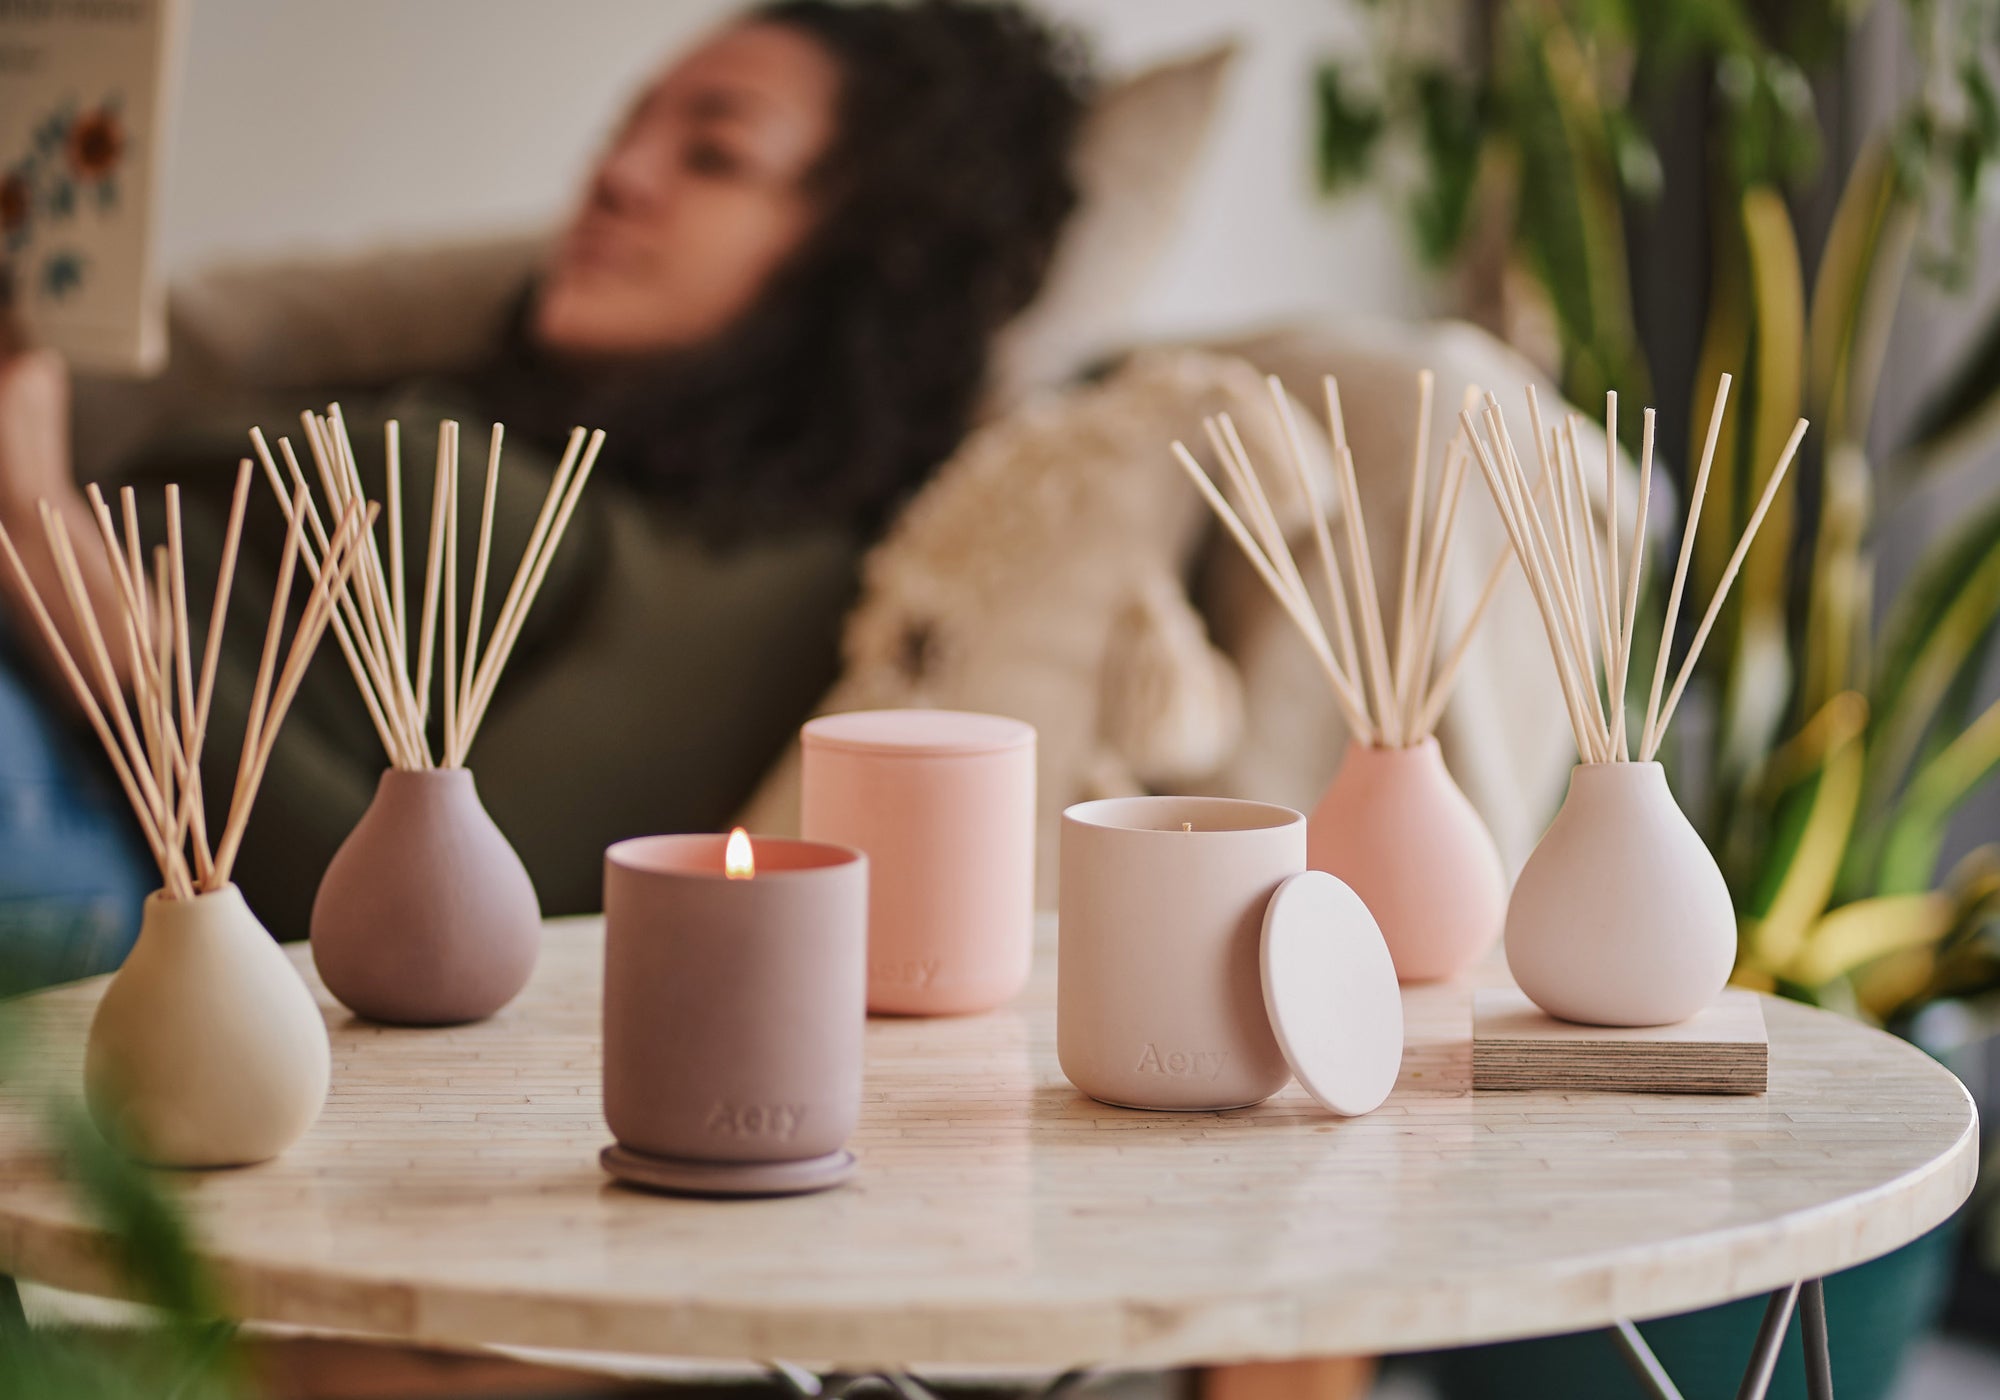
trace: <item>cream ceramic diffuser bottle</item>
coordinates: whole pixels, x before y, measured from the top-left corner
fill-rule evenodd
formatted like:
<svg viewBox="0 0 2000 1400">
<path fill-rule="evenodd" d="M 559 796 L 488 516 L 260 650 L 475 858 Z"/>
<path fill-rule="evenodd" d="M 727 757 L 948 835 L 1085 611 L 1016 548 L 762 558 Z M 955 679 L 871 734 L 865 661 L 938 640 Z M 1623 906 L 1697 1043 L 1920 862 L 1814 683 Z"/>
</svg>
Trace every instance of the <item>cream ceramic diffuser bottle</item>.
<svg viewBox="0 0 2000 1400">
<path fill-rule="evenodd" d="M 1505 875 L 1492 836 L 1444 764 L 1434 733 L 1460 668 L 1508 560 L 1503 556 L 1441 665 L 1435 663 L 1456 514 L 1469 469 L 1468 454 L 1456 438 L 1446 453 L 1433 496 L 1427 483 L 1433 379 L 1427 371 L 1417 379 L 1415 439 L 1396 604 L 1388 611 L 1380 598 L 1337 389 L 1329 378 L 1325 390 L 1346 548 L 1344 569 L 1289 401 L 1275 379 L 1270 382 L 1272 403 L 1289 447 L 1289 491 L 1308 506 L 1323 603 L 1317 606 L 1241 437 L 1226 417 L 1207 424 L 1213 453 L 1242 505 L 1240 515 L 1182 443 L 1173 444 L 1180 462 L 1311 648 L 1352 737 L 1342 765 L 1309 821 L 1309 865 L 1351 886 L 1377 921 L 1402 981 L 1444 979 L 1467 969 L 1500 935 L 1506 896 Z"/>
<path fill-rule="evenodd" d="M 328 1092 L 331 1066 L 328 1034 L 316 1003 L 286 956 L 231 884 L 184 899 L 156 893 L 146 901 L 138 939 L 99 1005 L 88 1038 L 85 1067 L 86 1102 L 106 1135 L 149 1163 L 181 1167 L 226 1167 L 260 1162 L 280 1153 L 314 1124 Z"/>
<path fill-rule="evenodd" d="M 340 513 L 316 557 L 295 522 L 282 555 L 229 810 L 218 829 L 207 822 L 200 775 L 217 659 L 252 480 L 247 462 L 237 480 L 205 643 L 197 649 L 190 629 L 178 491 L 167 487 L 168 546 L 156 549 L 150 574 L 143 568 L 135 499 L 127 488 L 123 542 L 96 486 L 89 490 L 110 575 L 113 595 L 92 599 L 64 520 L 44 506 L 43 527 L 63 585 L 74 635 L 88 639 L 83 665 L 72 654 L 4 527 L 0 544 L 49 647 L 110 759 L 162 874 L 162 888 L 146 900 L 138 940 L 105 991 L 89 1030 L 84 1087 L 91 1114 L 110 1140 L 144 1162 L 180 1168 L 219 1168 L 259 1162 L 283 1151 L 314 1124 L 328 1093 L 331 1057 L 324 1019 L 301 977 L 246 904 L 230 876 L 275 737 L 344 585 L 355 568 L 368 514 L 358 504 Z M 131 646 L 130 695 L 111 665 L 99 614 L 117 618 Z M 314 580 L 288 646 L 283 636 L 302 557 Z"/>
<path fill-rule="evenodd" d="M 1655 755 L 1729 589 L 1807 427 L 1800 419 L 1745 527 L 1663 704 L 1668 660 L 1730 383 L 1722 377 L 1693 489 L 1634 762 L 1625 709 L 1652 466 L 1653 414 L 1645 413 L 1638 518 L 1621 568 L 1616 456 L 1606 452 L 1606 518 L 1600 546 L 1572 420 L 1565 431 L 1545 435 L 1532 391 L 1528 402 L 1544 474 L 1555 482 L 1549 511 L 1539 508 L 1496 402 L 1489 400 L 1482 426 L 1469 411 L 1461 416 L 1542 613 L 1580 754 L 1564 803 L 1517 879 L 1505 922 L 1507 964 L 1524 993 L 1552 1017 L 1591 1025 L 1654 1026 L 1682 1021 L 1706 1008 L 1726 985 L 1734 964 L 1738 932 L 1731 895 L 1717 862 L 1676 802 Z M 1616 394 L 1607 402 L 1607 439 L 1615 442 Z"/>
<path fill-rule="evenodd" d="M 329 990 L 357 1015 L 397 1025 L 448 1025 L 481 1019 L 500 1011 L 526 987 L 538 960 L 542 917 L 532 881 L 521 861 L 481 803 L 465 758 L 602 445 L 603 435 L 573 432 L 504 599 L 483 633 L 503 430 L 495 425 L 489 447 L 468 608 L 462 623 L 459 602 L 459 434 L 455 422 L 441 424 L 419 610 L 414 619 L 405 610 L 399 429 L 390 422 L 385 444 L 390 519 L 387 567 L 371 531 L 362 540 L 363 563 L 343 604 L 342 649 L 391 762 L 367 811 L 328 865 L 313 903 L 311 941 L 315 963 Z M 361 499 L 361 481 L 337 404 L 325 416 L 301 415 L 305 436 L 333 505 L 342 508 Z M 260 433 L 252 441 L 275 485 L 279 470 Z M 433 678 L 442 732 L 441 751 L 432 747 Z"/>
</svg>

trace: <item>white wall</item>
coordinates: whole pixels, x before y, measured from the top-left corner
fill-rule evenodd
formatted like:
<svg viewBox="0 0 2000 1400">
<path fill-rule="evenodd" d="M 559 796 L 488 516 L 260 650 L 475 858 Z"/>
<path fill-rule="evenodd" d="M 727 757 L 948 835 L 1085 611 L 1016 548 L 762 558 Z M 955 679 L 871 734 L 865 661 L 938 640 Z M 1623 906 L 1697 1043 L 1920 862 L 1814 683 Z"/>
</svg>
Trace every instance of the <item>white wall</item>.
<svg viewBox="0 0 2000 1400">
<path fill-rule="evenodd" d="M 331 248 L 485 228 L 530 226 L 554 218 L 629 91 L 670 51 L 735 6 L 723 0 L 195 0 L 162 236 L 170 271 L 239 255 Z M 1220 329 L 1323 311 L 1397 312 L 1420 304 L 1420 280 L 1403 256 L 1397 219 L 1370 199 L 1325 204 L 1312 189 L 1309 78 L 1314 55 L 1359 44 L 1361 34 L 1346 0 L 1046 0 L 1046 7 L 1094 36 L 1107 71 L 1121 69 L 1237 34 L 1246 46 L 1184 228 L 1143 308 L 1141 329 L 1160 333 Z"/>
</svg>

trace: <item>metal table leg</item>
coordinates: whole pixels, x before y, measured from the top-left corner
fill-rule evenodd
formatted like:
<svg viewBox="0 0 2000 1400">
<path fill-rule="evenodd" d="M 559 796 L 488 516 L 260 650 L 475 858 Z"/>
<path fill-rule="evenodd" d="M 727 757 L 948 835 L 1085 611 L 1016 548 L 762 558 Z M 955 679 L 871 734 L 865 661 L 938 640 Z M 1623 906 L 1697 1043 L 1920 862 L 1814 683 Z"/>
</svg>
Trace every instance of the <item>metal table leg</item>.
<svg viewBox="0 0 2000 1400">
<path fill-rule="evenodd" d="M 1801 1305 L 1803 1327 L 1804 1359 L 1808 1400 L 1833 1400 L 1833 1393 L 1823 1282 L 1815 1278 L 1804 1283 Z"/>
<path fill-rule="evenodd" d="M 904 1370 L 886 1370 L 856 1373 L 830 1373 L 822 1377 L 801 1366 L 786 1361 L 768 1361 L 763 1363 L 774 1379 L 799 1400 L 843 1400 L 869 1390 L 886 1391 L 893 1400 L 939 1400 L 935 1389 L 916 1375 Z M 1082 1385 L 1093 1376 L 1092 1368 L 1082 1367 L 1063 1372 L 1034 1394 L 1034 1400 L 1057 1400 Z"/>
<path fill-rule="evenodd" d="M 1809 1400 L 1833 1400 L 1822 1285 L 1818 1279 L 1786 1286 L 1771 1293 L 1736 1400 L 1766 1400 L 1792 1315 L 1803 1294 L 1807 1388 Z M 1647 1342 L 1631 1322 L 1620 1319 L 1609 1332 L 1647 1394 L 1655 1400 L 1683 1399 Z"/>
</svg>

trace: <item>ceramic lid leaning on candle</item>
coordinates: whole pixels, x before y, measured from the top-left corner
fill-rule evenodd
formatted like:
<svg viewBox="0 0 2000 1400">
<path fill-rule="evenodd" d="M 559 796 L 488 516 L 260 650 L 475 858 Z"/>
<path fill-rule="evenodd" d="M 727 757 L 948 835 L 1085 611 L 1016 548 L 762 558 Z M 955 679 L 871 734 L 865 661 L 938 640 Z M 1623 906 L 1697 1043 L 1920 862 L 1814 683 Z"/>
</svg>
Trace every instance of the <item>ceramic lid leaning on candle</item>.
<svg viewBox="0 0 2000 1400">
<path fill-rule="evenodd" d="M 1114 1105 L 1172 1111 L 1216 1111 L 1260 1102 L 1295 1076 L 1316 1101 L 1343 1117 L 1369 1112 L 1393 1089 L 1402 1056 L 1402 1009 L 1396 969 L 1379 926 L 1360 898 L 1335 876 L 1305 869 L 1305 817 L 1290 808 L 1226 798 L 1143 796 L 1079 803 L 1064 812 L 1058 976 L 1058 1055 L 1065 1073 L 1083 1091 Z"/>
<path fill-rule="evenodd" d="M 1398 976 L 1381 930 L 1364 903 L 1346 883 L 1323 871 L 1307 871 L 1286 881 L 1271 898 L 1264 919 L 1260 963 L 1265 1004 L 1281 1049 L 1297 1080 L 1318 1103 L 1339 1115 L 1353 1116 L 1370 1112 L 1385 1100 L 1397 1080 L 1403 1052 L 1403 1018 Z"/>
</svg>

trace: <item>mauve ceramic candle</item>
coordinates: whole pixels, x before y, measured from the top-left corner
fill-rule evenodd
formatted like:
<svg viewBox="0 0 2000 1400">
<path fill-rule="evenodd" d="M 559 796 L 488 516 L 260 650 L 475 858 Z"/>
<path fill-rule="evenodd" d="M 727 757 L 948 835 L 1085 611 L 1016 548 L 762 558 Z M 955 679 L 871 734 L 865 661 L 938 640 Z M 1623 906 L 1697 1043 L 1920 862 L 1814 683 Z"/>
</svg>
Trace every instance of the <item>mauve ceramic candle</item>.
<svg viewBox="0 0 2000 1400">
<path fill-rule="evenodd" d="M 769 1195 L 821 1189 L 845 1179 L 854 1165 L 844 1146 L 858 1119 L 862 1074 L 868 861 L 853 849 L 806 841 L 751 838 L 755 874 L 737 879 L 725 874 L 725 836 L 677 835 L 631 839 L 608 848 L 605 870 L 604 1112 L 618 1145 L 605 1150 L 604 1164 L 614 1175 L 638 1185 L 699 1195 Z"/>
<path fill-rule="evenodd" d="M 874 1013 L 951 1014 L 988 1010 L 1016 996 L 1029 974 L 1034 916 L 1035 730 L 1024 722 L 992 715 L 936 710 L 896 710 L 839 714 L 814 719 L 803 728 L 802 833 L 809 839 L 846 844 L 867 853 L 871 863 L 867 1005 Z"/>
<path fill-rule="evenodd" d="M 1159 796 L 1110 799 L 1073 805 L 1063 815 L 1059 870 L 1058 1053 L 1062 1071 L 1082 1092 L 1114 1105 L 1144 1109 L 1217 1110 L 1260 1102 L 1285 1086 L 1292 1074 L 1274 1034 L 1263 991 L 1259 956 L 1267 907 L 1281 884 L 1306 869 L 1306 817 L 1282 806 L 1221 798 Z"/>
</svg>

